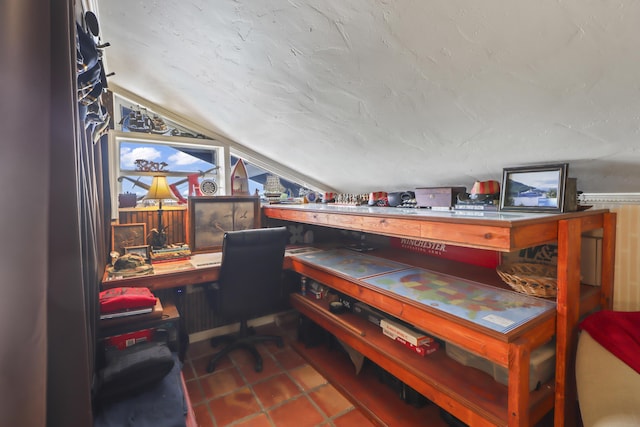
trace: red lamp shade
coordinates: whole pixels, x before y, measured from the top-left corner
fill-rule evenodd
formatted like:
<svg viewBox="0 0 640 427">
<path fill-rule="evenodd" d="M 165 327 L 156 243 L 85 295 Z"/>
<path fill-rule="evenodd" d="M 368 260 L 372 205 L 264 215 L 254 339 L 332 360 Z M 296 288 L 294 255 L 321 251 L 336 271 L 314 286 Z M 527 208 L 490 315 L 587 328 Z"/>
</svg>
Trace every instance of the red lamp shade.
<svg viewBox="0 0 640 427">
<path fill-rule="evenodd" d="M 471 190 L 470 194 L 475 195 L 482 195 L 495 194 L 500 191 L 500 185 L 497 181 L 493 180 L 487 181 L 476 181 L 473 186 Z"/>
</svg>

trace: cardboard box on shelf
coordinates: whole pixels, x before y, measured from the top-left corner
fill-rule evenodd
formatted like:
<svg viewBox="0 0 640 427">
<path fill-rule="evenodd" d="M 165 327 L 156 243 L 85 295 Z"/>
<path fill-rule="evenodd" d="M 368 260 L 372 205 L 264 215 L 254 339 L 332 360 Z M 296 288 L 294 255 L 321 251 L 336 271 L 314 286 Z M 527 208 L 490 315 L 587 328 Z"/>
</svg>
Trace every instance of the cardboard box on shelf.
<svg viewBox="0 0 640 427">
<path fill-rule="evenodd" d="M 380 324 L 384 332 L 386 330 L 391 333 L 402 338 L 408 342 L 416 346 L 421 345 L 428 344 L 434 341 L 434 339 L 423 332 L 388 319 L 381 319 Z"/>
<path fill-rule="evenodd" d="M 423 357 L 437 351 L 440 345 L 436 340 L 427 344 L 419 345 L 414 345 L 386 329 L 383 329 L 383 334 Z"/>
<path fill-rule="evenodd" d="M 530 355 L 530 364 L 529 391 L 536 390 L 539 385 L 548 381 L 552 378 L 555 372 L 555 342 L 551 341 L 533 350 Z M 451 343 L 446 343 L 445 350 L 447 355 L 461 364 L 478 369 L 492 376 L 494 380 L 508 386 L 508 372 L 507 368 L 496 364 L 482 357 L 472 353 Z"/>
</svg>

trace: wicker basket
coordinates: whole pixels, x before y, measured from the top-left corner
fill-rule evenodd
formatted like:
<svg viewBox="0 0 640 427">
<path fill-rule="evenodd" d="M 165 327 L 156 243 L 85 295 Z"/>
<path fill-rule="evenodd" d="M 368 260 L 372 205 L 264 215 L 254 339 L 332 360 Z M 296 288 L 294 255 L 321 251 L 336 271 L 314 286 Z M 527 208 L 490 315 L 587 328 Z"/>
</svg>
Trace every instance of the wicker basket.
<svg viewBox="0 0 640 427">
<path fill-rule="evenodd" d="M 534 296 L 549 298 L 554 298 L 557 294 L 557 270 L 555 266 L 541 264 L 525 263 L 514 263 L 497 266 L 497 272 L 502 280 L 515 290 L 519 292 Z"/>
</svg>

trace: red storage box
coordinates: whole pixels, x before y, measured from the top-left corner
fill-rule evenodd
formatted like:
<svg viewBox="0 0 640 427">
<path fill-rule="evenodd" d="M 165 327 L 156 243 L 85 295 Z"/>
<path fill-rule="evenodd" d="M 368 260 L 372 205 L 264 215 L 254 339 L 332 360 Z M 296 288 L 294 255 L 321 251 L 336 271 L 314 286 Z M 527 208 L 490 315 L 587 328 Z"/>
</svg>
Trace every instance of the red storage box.
<svg viewBox="0 0 640 427">
<path fill-rule="evenodd" d="M 120 350 L 124 349 L 140 342 L 148 342 L 152 341 L 154 332 L 153 329 L 145 329 L 118 335 L 112 336 L 105 339 L 105 343 L 107 346 L 114 347 Z"/>
</svg>

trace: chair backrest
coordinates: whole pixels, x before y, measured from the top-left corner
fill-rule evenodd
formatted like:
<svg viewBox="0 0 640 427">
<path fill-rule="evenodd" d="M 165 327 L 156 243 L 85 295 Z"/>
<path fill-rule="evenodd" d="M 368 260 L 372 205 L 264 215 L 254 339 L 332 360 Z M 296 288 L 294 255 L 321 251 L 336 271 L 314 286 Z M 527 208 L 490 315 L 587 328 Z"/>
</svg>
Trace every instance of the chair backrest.
<svg viewBox="0 0 640 427">
<path fill-rule="evenodd" d="M 223 239 L 222 259 L 218 284 L 219 285 L 217 307 L 223 317 L 246 318 L 262 314 L 282 298 L 282 270 L 285 248 L 289 238 L 289 234 L 286 227 L 275 227 L 226 232 Z"/>
</svg>

